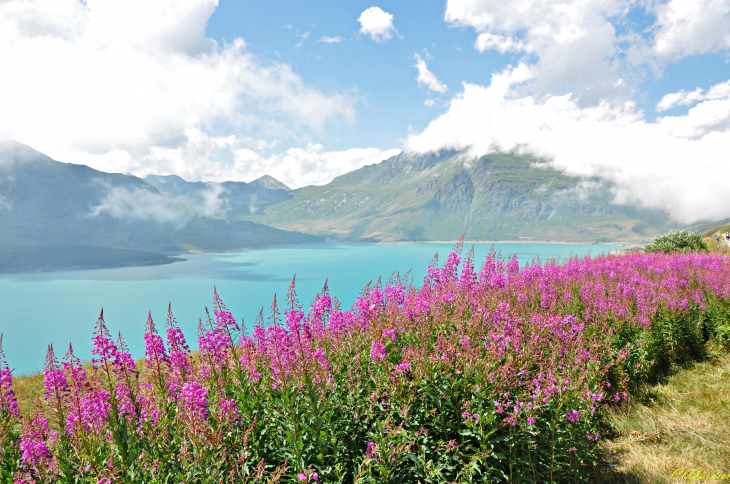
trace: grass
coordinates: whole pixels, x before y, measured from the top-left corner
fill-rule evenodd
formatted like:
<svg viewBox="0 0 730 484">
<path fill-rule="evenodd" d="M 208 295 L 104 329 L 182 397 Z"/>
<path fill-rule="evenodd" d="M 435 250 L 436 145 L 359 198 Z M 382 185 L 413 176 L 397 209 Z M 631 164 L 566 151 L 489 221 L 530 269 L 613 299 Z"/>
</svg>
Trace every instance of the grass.
<svg viewBox="0 0 730 484">
<path fill-rule="evenodd" d="M 610 419 L 615 432 L 604 466 L 605 471 L 599 479 L 600 484 L 637 483 L 657 483 L 672 482 L 671 475 L 678 468 L 693 469 L 701 467 L 704 473 L 730 473 L 730 373 L 730 356 L 718 350 L 711 350 L 709 358 L 703 362 L 673 368 L 671 372 L 654 385 L 650 385 L 624 409 L 613 414 Z"/>
<path fill-rule="evenodd" d="M 34 373 L 13 378 L 13 389 L 16 393 L 20 410 L 24 415 L 28 414 L 36 400 L 43 398 L 44 378 L 43 373 Z"/>
<path fill-rule="evenodd" d="M 709 251 L 712 253 L 729 254 L 730 250 L 724 242 L 720 241 L 716 241 L 713 236 L 710 236 L 702 238 L 708 246 Z"/>
</svg>

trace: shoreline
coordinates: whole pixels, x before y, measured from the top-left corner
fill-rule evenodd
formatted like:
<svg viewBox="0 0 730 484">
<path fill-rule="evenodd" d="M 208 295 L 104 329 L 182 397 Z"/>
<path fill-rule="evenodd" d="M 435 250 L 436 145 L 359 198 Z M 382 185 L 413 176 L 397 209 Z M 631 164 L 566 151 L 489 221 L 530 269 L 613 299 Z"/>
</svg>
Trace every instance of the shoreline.
<svg viewBox="0 0 730 484">
<path fill-rule="evenodd" d="M 409 241 L 388 241 L 370 242 L 329 240 L 323 242 L 303 244 L 281 245 L 252 248 L 248 247 L 244 248 L 217 250 L 208 250 L 192 249 L 180 252 L 168 253 L 171 255 L 181 256 L 188 254 L 227 253 L 259 250 L 265 250 L 281 248 L 289 248 L 330 244 L 355 245 L 397 245 L 420 244 L 456 244 L 459 240 Z M 463 244 L 529 244 L 602 246 L 609 245 L 627 247 L 644 245 L 636 242 L 615 241 L 599 242 L 575 242 L 561 241 L 523 240 L 500 240 L 496 241 L 486 240 L 465 240 Z"/>
<path fill-rule="evenodd" d="M 636 245 L 635 243 L 610 241 L 606 242 L 569 242 L 565 241 L 517 240 L 491 241 L 473 240 L 465 240 L 463 245 L 472 244 L 537 244 L 568 245 L 617 245 L 621 246 Z M 373 245 L 402 244 L 413 244 L 417 243 L 434 244 L 454 244 L 458 243 L 458 240 L 442 240 L 437 241 L 404 241 L 382 242 L 373 243 Z"/>
</svg>

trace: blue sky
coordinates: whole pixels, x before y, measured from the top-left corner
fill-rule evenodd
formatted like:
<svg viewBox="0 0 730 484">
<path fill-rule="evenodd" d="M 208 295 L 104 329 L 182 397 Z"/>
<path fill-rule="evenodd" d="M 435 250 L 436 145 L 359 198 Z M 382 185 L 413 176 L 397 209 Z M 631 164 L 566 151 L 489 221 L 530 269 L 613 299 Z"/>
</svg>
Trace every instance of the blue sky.
<svg viewBox="0 0 730 484">
<path fill-rule="evenodd" d="M 251 180 L 268 173 L 293 187 L 328 183 L 333 177 L 406 151 L 419 153 L 447 148 L 463 150 L 467 159 L 509 149 L 544 158 L 557 168 L 574 175 L 605 178 L 615 184 L 616 203 L 636 203 L 667 210 L 684 222 L 729 216 L 730 196 L 724 182 L 730 175 L 726 154 L 730 137 L 730 0 L 468 0 L 355 2 L 282 0 L 262 2 L 214 0 L 5 0 L 0 8 L 0 137 L 19 140 L 59 160 L 85 164 L 101 170 L 137 174 L 176 174 L 193 181 Z"/>
<path fill-rule="evenodd" d="M 332 127 L 320 141 L 338 149 L 367 146 L 399 147 L 411 129 L 420 131 L 447 106 L 448 100 L 460 91 L 462 82 L 488 84 L 492 74 L 519 62 L 523 55 L 514 53 L 480 52 L 474 48 L 475 34 L 472 29 L 451 25 L 444 21 L 444 1 L 387 1 L 376 4 L 394 17 L 393 23 L 400 34 L 386 43 L 374 42 L 361 32 L 357 17 L 373 2 L 303 1 L 275 0 L 261 3 L 223 0 L 208 23 L 207 34 L 221 44 L 239 37 L 246 39 L 249 50 L 265 58 L 286 62 L 312 84 L 323 90 L 351 90 L 360 96 L 357 117 L 352 125 Z M 647 70 L 635 87 L 637 104 L 652 120 L 656 115 L 655 106 L 666 93 L 699 88 L 708 89 L 711 85 L 730 80 L 730 65 L 725 52 L 689 56 L 667 64 L 657 71 Z M 636 33 L 649 41 L 656 16 L 638 5 L 633 8 L 623 21 L 615 23 L 617 30 Z M 428 62 L 429 69 L 450 88 L 443 94 L 433 92 L 415 82 L 414 53 L 423 54 L 426 50 L 432 57 Z M 687 113 L 689 106 L 679 106 L 663 114 L 678 115 Z M 332 44 L 319 41 L 323 37 L 341 37 L 341 41 Z M 439 100 L 431 108 L 423 105 L 427 99 Z"/>
<path fill-rule="evenodd" d="M 451 28 L 443 21 L 444 7 L 443 1 L 402 1 L 377 3 L 383 10 L 392 14 L 399 35 L 384 43 L 375 42 L 361 33 L 357 19 L 362 11 L 372 6 L 372 2 L 346 2 L 336 1 L 316 2 L 275 0 L 268 2 L 248 2 L 222 1 L 208 24 L 207 34 L 221 43 L 240 37 L 246 40 L 249 50 L 269 59 L 280 60 L 290 65 L 309 82 L 323 90 L 353 90 L 359 97 L 357 116 L 352 126 L 332 128 L 320 141 L 339 149 L 368 146 L 399 147 L 408 134 L 409 125 L 416 130 L 422 130 L 437 113 L 443 111 L 446 101 L 459 91 L 463 81 L 481 83 L 488 82 L 492 73 L 517 60 L 517 56 L 478 52 L 473 48 L 474 32 L 464 28 Z M 434 93 L 416 83 L 415 53 L 422 53 L 425 48 L 433 58 L 428 61 L 429 68 L 450 88 L 445 94 Z M 323 36 L 343 38 L 340 42 L 330 44 L 318 42 Z M 425 99 L 440 99 L 432 108 L 424 106 Z M 310 33 L 305 40 L 300 36 Z"/>
</svg>

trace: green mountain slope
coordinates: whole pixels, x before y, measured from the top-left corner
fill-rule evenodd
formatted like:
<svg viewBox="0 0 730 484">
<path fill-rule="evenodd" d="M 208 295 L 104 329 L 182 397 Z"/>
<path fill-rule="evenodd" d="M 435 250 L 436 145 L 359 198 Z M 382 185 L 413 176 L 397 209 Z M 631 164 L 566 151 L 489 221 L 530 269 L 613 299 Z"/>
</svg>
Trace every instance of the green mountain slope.
<svg viewBox="0 0 730 484">
<path fill-rule="evenodd" d="M 327 185 L 307 187 L 289 192 L 291 198 L 269 206 L 259 213 L 241 218 L 287 229 L 357 241 L 453 240 L 465 232 L 470 240 L 627 241 L 648 239 L 673 225 L 665 213 L 612 204 L 611 185 L 599 180 L 584 180 L 566 175 L 535 159 L 509 154 L 494 154 L 472 161 L 457 151 L 438 154 L 415 155 L 404 153 L 378 164 L 367 166 L 337 178 Z"/>
</svg>

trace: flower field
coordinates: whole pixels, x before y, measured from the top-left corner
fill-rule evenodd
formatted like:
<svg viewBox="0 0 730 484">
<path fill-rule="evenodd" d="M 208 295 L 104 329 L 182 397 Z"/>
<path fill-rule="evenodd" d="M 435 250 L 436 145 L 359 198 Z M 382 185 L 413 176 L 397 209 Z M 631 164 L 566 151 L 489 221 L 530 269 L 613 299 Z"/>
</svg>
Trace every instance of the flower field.
<svg viewBox="0 0 730 484">
<path fill-rule="evenodd" d="M 45 394 L 26 416 L 20 413 L 5 357 L 0 361 L 0 481 L 5 482 L 122 483 L 319 482 L 323 483 L 590 482 L 609 430 L 607 410 L 622 403 L 642 384 L 677 361 L 701 358 L 706 340 L 730 337 L 730 258 L 712 254 L 627 254 L 534 263 L 521 267 L 515 258 L 504 259 L 493 252 L 476 268 L 471 252 L 462 257 L 459 245 L 441 265 L 434 259 L 422 284 L 414 288 L 404 276 L 368 285 L 350 310 L 343 310 L 325 286 L 304 313 L 292 284 L 288 294 L 248 327 L 237 321 L 215 293 L 212 315 L 199 323 L 197 350 L 192 353 L 170 310 L 163 326 L 149 318 L 145 327 L 145 360 L 134 361 L 121 338 L 110 335 L 101 314 L 93 336 L 92 364 L 83 365 L 71 348 L 57 355 L 49 348 L 44 374 Z"/>
</svg>

